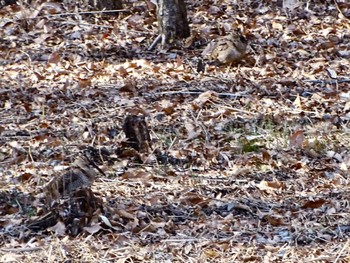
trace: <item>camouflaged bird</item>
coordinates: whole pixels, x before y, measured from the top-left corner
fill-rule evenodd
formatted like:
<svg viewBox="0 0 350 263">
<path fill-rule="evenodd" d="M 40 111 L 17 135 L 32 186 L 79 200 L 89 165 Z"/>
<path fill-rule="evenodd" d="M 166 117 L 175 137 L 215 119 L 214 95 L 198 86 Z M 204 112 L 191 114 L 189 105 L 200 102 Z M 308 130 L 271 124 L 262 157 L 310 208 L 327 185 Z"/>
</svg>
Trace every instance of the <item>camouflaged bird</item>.
<svg viewBox="0 0 350 263">
<path fill-rule="evenodd" d="M 90 187 L 95 180 L 97 174 L 93 167 L 88 160 L 79 157 L 72 165 L 70 170 L 66 173 L 59 175 L 51 180 L 45 187 L 44 189 L 47 199 L 49 203 L 60 198 L 69 196 L 75 191 L 80 188 L 86 188 Z"/>
<path fill-rule="evenodd" d="M 202 56 L 207 57 L 212 60 L 220 62 L 221 64 L 225 64 L 227 65 L 237 63 L 242 60 L 245 55 L 247 48 L 247 41 L 239 32 L 234 32 L 226 36 L 220 37 L 216 39 L 209 43 L 202 53 Z"/>
</svg>

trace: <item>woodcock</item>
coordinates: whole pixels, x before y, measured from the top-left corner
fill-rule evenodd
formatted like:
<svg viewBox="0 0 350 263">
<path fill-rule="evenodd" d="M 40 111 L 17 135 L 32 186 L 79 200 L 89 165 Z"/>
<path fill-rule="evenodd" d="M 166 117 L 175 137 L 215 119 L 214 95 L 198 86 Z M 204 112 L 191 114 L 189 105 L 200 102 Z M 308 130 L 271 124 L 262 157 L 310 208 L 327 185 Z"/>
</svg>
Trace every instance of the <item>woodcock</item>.
<svg viewBox="0 0 350 263">
<path fill-rule="evenodd" d="M 239 32 L 234 32 L 226 36 L 220 37 L 216 39 L 209 43 L 202 53 L 202 57 L 209 57 L 209 59 L 220 62 L 222 64 L 231 65 L 240 62 L 245 55 L 247 48 L 247 41 Z"/>
<path fill-rule="evenodd" d="M 68 196 L 76 190 L 80 188 L 86 187 L 90 187 L 95 180 L 97 174 L 93 167 L 88 160 L 80 157 L 72 164 L 70 171 L 54 178 L 49 182 L 45 188 L 45 193 L 50 204 L 53 200 Z"/>
</svg>

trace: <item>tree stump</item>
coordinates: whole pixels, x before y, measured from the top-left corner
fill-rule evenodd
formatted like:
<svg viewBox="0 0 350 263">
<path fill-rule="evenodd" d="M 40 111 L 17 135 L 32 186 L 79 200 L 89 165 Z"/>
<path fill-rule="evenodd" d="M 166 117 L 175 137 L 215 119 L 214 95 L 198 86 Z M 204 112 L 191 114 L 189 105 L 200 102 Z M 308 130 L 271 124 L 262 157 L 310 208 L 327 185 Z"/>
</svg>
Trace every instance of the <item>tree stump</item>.
<svg viewBox="0 0 350 263">
<path fill-rule="evenodd" d="M 145 116 L 130 115 L 125 118 L 125 120 L 123 126 L 123 130 L 128 140 L 128 144 L 129 146 L 137 151 L 144 152 L 148 152 L 150 148 L 150 136 L 148 127 L 145 121 Z"/>
</svg>

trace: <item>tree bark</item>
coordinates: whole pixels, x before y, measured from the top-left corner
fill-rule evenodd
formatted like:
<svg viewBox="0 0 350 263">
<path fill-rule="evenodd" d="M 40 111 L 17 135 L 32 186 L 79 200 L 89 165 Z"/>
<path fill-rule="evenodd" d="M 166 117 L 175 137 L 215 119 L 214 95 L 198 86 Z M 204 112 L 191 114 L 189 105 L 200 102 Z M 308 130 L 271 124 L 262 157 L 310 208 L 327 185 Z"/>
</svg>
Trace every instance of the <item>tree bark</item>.
<svg viewBox="0 0 350 263">
<path fill-rule="evenodd" d="M 95 9 L 100 11 L 105 10 L 118 10 L 123 8 L 122 4 L 122 0 L 89 0 L 89 5 L 94 7 Z M 112 15 L 119 14 L 116 12 L 112 12 L 110 13 L 106 13 Z"/>
<path fill-rule="evenodd" d="M 0 0 L 0 8 L 4 8 L 2 7 L 9 5 L 16 4 L 17 1 L 15 0 Z"/>
<path fill-rule="evenodd" d="M 150 141 L 150 136 L 148 127 L 144 116 L 130 115 L 129 115 L 125 118 L 123 126 L 123 130 L 128 140 L 128 142 L 129 146 L 140 152 L 149 152 L 151 140 Z"/>
<path fill-rule="evenodd" d="M 190 29 L 188 24 L 186 8 L 184 0 L 159 0 L 158 4 L 157 17 L 158 21 L 159 31 L 161 38 L 162 47 L 168 44 L 173 44 L 177 38 L 181 39 L 186 38 L 190 36 Z"/>
</svg>

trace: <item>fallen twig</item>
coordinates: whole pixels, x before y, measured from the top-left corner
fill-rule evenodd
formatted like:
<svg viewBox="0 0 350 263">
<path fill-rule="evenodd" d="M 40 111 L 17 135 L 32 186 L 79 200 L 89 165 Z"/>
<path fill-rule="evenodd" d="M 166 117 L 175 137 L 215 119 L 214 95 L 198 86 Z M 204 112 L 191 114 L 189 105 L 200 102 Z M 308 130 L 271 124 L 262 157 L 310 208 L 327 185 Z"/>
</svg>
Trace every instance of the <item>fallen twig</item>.
<svg viewBox="0 0 350 263">
<path fill-rule="evenodd" d="M 74 15 L 91 14 L 109 13 L 122 12 L 131 12 L 128 10 L 124 9 L 121 9 L 117 10 L 111 10 L 93 11 L 75 12 L 71 12 L 55 14 L 46 14 L 43 16 L 49 16 L 53 17 L 55 16 Z"/>
<path fill-rule="evenodd" d="M 334 3 L 339 13 L 340 18 L 341 18 L 347 21 L 348 22 L 350 22 L 350 19 L 346 17 L 340 8 L 336 0 L 334 0 Z"/>
<path fill-rule="evenodd" d="M 29 247 L 27 248 L 0 248 L 1 251 L 6 252 L 27 252 L 40 250 L 44 250 L 44 248 L 42 247 Z"/>
<path fill-rule="evenodd" d="M 157 92 L 154 94 L 159 95 L 197 95 L 202 93 L 206 91 L 165 91 L 163 92 Z M 242 97 L 247 96 L 247 93 L 249 92 L 241 92 L 237 93 L 216 93 L 218 97 L 234 97 L 234 98 L 238 97 Z"/>
<path fill-rule="evenodd" d="M 347 241 L 338 254 L 335 260 L 334 261 L 335 263 L 339 261 L 339 259 L 344 257 L 347 255 L 342 255 L 344 251 L 348 249 L 349 245 L 349 241 Z"/>
<path fill-rule="evenodd" d="M 157 46 L 160 41 L 162 36 L 160 35 L 158 35 L 151 45 L 151 46 L 146 50 L 151 51 Z"/>
<path fill-rule="evenodd" d="M 350 82 L 350 79 L 328 79 L 326 80 L 304 80 L 302 81 L 316 84 L 332 84 L 343 83 Z"/>
</svg>

